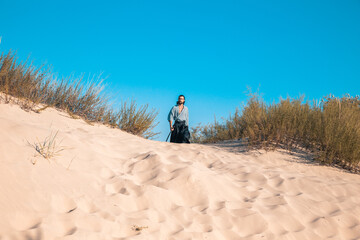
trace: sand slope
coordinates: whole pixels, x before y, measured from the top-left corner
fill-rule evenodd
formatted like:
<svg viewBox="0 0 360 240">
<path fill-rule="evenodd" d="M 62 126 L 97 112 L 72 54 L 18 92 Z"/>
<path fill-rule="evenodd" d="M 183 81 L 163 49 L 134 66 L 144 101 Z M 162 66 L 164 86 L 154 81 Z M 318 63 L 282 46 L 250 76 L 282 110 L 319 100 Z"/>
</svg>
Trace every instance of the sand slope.
<svg viewBox="0 0 360 240">
<path fill-rule="evenodd" d="M 71 119 L 68 115 L 50 108 L 39 114 L 22 111 L 18 106 L 0 104 L 0 239 L 152 239 L 156 240 L 167 239 L 303 239 L 360 239 L 360 176 L 343 172 L 333 168 L 301 163 L 301 156 L 278 152 L 233 152 L 221 147 L 192 144 L 182 145 L 146 140 L 118 130 L 99 125 L 91 126 L 80 120 Z M 60 155 L 49 161 L 37 155 L 34 149 L 26 143 L 45 139 L 50 133 L 56 131 L 64 149 Z"/>
</svg>

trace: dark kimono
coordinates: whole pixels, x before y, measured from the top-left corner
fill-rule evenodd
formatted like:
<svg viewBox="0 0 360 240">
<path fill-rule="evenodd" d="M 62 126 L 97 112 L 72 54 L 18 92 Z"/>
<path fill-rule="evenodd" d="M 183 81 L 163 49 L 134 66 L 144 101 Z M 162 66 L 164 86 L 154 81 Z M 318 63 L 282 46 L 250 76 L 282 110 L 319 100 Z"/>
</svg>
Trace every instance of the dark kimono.
<svg viewBox="0 0 360 240">
<path fill-rule="evenodd" d="M 185 105 L 181 112 L 179 112 L 179 108 L 178 106 L 174 106 L 170 111 L 168 117 L 168 121 L 171 121 L 175 124 L 173 125 L 174 129 L 171 133 L 170 142 L 177 143 L 190 143 L 190 135 L 188 127 L 188 109 Z"/>
</svg>

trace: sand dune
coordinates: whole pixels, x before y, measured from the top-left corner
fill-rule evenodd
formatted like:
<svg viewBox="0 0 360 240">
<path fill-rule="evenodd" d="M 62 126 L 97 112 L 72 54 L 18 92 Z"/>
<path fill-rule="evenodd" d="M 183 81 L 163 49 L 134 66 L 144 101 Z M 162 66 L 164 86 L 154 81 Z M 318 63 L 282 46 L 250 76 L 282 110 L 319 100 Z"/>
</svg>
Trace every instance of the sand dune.
<svg viewBox="0 0 360 240">
<path fill-rule="evenodd" d="M 83 121 L 70 118 L 67 114 L 49 108 L 41 113 L 25 112 L 15 105 L 0 104 L 0 239 L 138 239 L 177 239 L 181 240 L 192 239 L 303 239 L 360 239 L 360 176 L 333 168 L 309 164 L 301 154 L 290 155 L 284 152 L 244 152 L 230 145 L 173 144 L 148 140 L 100 125 L 90 126 Z M 49 161 L 36 154 L 35 149 L 28 144 L 45 138 L 57 130 L 63 151 Z"/>
</svg>

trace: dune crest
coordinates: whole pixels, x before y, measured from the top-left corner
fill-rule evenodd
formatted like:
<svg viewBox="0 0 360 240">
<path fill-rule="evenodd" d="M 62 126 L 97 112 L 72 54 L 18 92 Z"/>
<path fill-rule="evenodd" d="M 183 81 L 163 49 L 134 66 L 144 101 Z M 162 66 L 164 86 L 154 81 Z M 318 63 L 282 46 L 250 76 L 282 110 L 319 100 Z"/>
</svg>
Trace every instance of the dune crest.
<svg viewBox="0 0 360 240">
<path fill-rule="evenodd" d="M 65 113 L 49 108 L 39 114 L 22 110 L 16 105 L 0 104 L 0 217 L 0 239 L 180 239 L 231 239 L 360 239 L 360 176 L 328 167 L 299 163 L 301 156 L 291 155 L 280 151 L 272 152 L 232 152 L 223 147 L 194 144 L 173 144 L 148 140 L 101 125 L 92 126 L 79 119 L 73 119 Z M 59 143 L 64 149 L 59 155 L 47 160 L 39 155 L 27 142 L 41 141 L 57 130 Z"/>
</svg>

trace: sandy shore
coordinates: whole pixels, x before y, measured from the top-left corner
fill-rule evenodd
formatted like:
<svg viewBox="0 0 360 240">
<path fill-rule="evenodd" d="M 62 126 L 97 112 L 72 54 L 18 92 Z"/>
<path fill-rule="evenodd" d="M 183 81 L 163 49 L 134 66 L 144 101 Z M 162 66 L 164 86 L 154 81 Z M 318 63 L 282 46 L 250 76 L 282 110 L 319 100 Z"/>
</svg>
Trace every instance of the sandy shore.
<svg viewBox="0 0 360 240">
<path fill-rule="evenodd" d="M 185 240 L 190 239 L 277 239 L 360 239 L 360 176 L 328 167 L 307 164 L 302 155 L 291 155 L 284 152 L 253 152 L 229 151 L 230 147 L 211 146 L 194 144 L 183 145 L 146 140 L 119 130 L 100 125 L 91 126 L 81 120 L 70 118 L 67 114 L 49 108 L 39 114 L 32 112 L 25 112 L 15 105 L 0 104 L 0 239 L 107 239 Z M 58 132 L 58 149 L 63 149 L 58 156 L 48 160 L 38 155 L 33 147 L 28 144 L 43 140 L 52 133 Z"/>
</svg>

